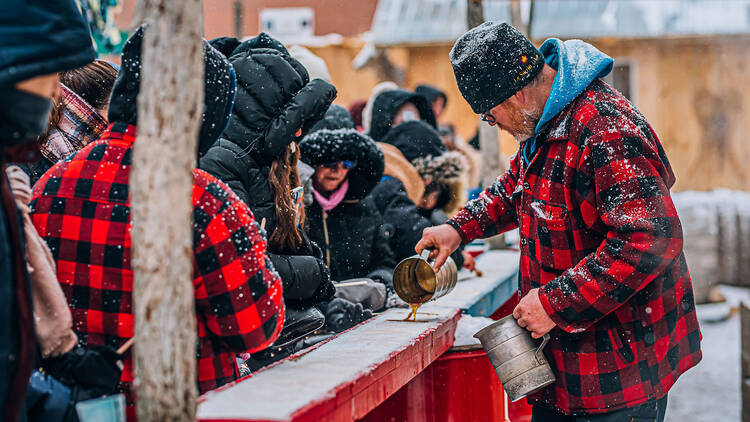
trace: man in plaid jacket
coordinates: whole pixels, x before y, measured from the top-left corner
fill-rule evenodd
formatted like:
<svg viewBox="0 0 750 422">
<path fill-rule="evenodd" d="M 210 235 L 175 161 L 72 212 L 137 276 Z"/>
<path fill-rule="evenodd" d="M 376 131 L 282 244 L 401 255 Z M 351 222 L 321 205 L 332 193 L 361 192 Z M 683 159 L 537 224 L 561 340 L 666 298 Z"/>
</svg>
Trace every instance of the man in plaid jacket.
<svg viewBox="0 0 750 422">
<path fill-rule="evenodd" d="M 682 373 L 701 361 L 700 336 L 695 310 L 691 282 L 682 248 L 681 225 L 669 193 L 675 178 L 659 140 L 641 113 L 623 96 L 600 79 L 611 71 L 613 60 L 584 42 L 549 39 L 537 50 L 522 34 L 506 24 L 486 23 L 464 34 L 450 52 L 458 87 L 475 112 L 513 134 L 520 142 L 519 151 L 512 157 L 510 169 L 443 226 L 426 229 L 416 251 L 435 246 L 436 269 L 457 245 L 519 227 L 521 252 L 519 286 L 520 302 L 513 313 L 519 325 L 528 329 L 536 339 L 548 333 L 551 339 L 545 351 L 557 378 L 555 383 L 528 397 L 533 406 L 533 421 L 663 421 L 668 391 Z"/>
<path fill-rule="evenodd" d="M 133 318 L 129 188 L 132 151 L 136 138 L 136 99 L 140 85 L 140 46 L 143 33 L 142 27 L 128 40 L 123 50 L 122 66 L 113 90 L 109 108 L 110 125 L 99 140 L 88 145 L 74 155 L 54 165 L 35 185 L 31 202 L 33 224 L 50 247 L 57 266 L 57 275 L 72 311 L 74 329 L 84 345 L 104 345 L 117 348 L 135 335 Z M 198 336 L 197 350 L 187 350 L 183 353 L 197 353 L 198 377 L 196 381 L 201 394 L 238 378 L 238 370 L 234 356 L 239 353 L 264 350 L 278 337 L 284 323 L 284 306 L 281 280 L 266 255 L 266 242 L 248 207 L 223 182 L 200 170 L 193 170 L 193 243 L 194 251 L 193 280 Z M 205 42 L 205 92 L 203 121 L 200 132 L 199 151 L 205 151 L 219 136 L 229 119 L 235 88 L 234 72 L 225 58 Z M 133 372 L 132 353 L 126 352 L 121 382 L 128 401 L 128 417 L 133 420 Z"/>
</svg>

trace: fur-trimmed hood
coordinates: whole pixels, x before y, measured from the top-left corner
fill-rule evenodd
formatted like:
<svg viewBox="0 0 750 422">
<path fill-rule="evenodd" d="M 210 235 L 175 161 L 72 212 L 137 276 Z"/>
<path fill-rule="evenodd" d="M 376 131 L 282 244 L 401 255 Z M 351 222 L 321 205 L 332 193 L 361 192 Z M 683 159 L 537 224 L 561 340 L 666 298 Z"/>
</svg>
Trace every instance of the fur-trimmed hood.
<svg viewBox="0 0 750 422">
<path fill-rule="evenodd" d="M 348 173 L 349 186 L 345 200 L 359 200 L 368 195 L 380 180 L 383 174 L 385 163 L 383 154 L 372 139 L 359 133 L 353 129 L 343 128 L 334 130 L 324 129 L 311 133 L 300 142 L 301 157 L 302 161 L 313 167 L 324 163 L 348 160 L 356 161 L 356 166 Z"/>
</svg>

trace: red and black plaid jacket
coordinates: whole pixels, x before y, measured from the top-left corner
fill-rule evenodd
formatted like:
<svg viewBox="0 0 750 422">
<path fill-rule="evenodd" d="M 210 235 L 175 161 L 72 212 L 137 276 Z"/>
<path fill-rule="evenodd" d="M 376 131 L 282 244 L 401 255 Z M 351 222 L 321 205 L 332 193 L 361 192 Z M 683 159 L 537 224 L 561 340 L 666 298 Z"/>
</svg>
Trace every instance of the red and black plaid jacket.
<svg viewBox="0 0 750 422">
<path fill-rule="evenodd" d="M 106 345 L 117 348 L 134 335 L 132 288 L 129 188 L 128 184 L 136 127 L 119 124 L 112 124 L 98 141 L 88 145 L 73 156 L 56 164 L 35 185 L 31 203 L 33 223 L 50 248 L 57 264 L 57 275 L 72 311 L 74 328 L 83 344 Z M 281 281 L 266 255 L 266 242 L 248 207 L 223 182 L 200 170 L 195 170 L 192 195 L 194 251 L 193 279 L 198 333 L 198 385 L 201 393 L 236 379 L 238 372 L 234 357 L 236 353 L 257 351 L 268 347 L 278 336 L 284 322 L 284 310 Z M 128 352 L 121 380 L 131 405 L 132 397 L 129 387 L 133 380 L 132 358 Z"/>
<path fill-rule="evenodd" d="M 556 116 L 537 137 L 538 151 L 527 167 L 519 152 L 511 159 L 511 168 L 448 222 L 460 232 L 464 243 L 519 227 L 521 251 L 519 293 L 524 296 L 530 289 L 541 287 L 539 299 L 557 327 L 550 332 L 551 340 L 546 350 L 558 381 L 528 398 L 531 403 L 552 406 L 565 413 L 604 413 L 663 397 L 681 374 L 701 361 L 700 336 L 689 273 L 682 248 L 682 229 L 669 190 L 675 179 L 659 140 L 641 113 L 625 97 L 598 79 Z"/>
</svg>

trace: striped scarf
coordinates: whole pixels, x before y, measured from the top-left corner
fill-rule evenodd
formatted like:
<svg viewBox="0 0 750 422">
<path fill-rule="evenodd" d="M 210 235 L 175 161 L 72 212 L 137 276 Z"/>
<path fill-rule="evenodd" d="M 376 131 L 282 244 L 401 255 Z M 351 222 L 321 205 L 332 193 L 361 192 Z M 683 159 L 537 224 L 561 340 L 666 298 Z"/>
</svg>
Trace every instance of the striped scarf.
<svg viewBox="0 0 750 422">
<path fill-rule="evenodd" d="M 43 156 L 54 163 L 59 161 L 76 152 L 91 142 L 97 140 L 107 125 L 106 119 L 102 116 L 89 104 L 65 85 L 61 84 L 61 101 L 63 105 L 63 110 L 61 118 L 55 128 L 50 131 L 47 138 L 40 149 Z"/>
</svg>

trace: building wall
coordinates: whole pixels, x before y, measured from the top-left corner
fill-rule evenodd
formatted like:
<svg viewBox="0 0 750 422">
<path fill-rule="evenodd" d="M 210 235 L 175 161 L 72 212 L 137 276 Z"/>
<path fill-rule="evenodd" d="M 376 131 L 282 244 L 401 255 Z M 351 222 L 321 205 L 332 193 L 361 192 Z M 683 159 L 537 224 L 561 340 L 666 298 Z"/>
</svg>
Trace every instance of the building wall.
<svg viewBox="0 0 750 422">
<path fill-rule="evenodd" d="M 602 40 L 596 43 L 601 49 L 614 57 L 631 57 L 636 63 L 637 105 L 655 129 L 663 144 L 677 176 L 675 190 L 728 188 L 750 190 L 750 145 L 746 134 L 750 126 L 750 78 L 746 75 L 750 68 L 750 35 L 731 37 L 626 41 Z"/>
<path fill-rule="evenodd" d="M 325 35 L 331 33 L 336 33 L 346 36 L 353 36 L 358 35 L 369 30 L 374 12 L 377 5 L 377 0 L 241 0 L 243 36 L 251 36 L 258 33 L 259 23 L 258 17 L 261 10 L 265 8 L 300 7 L 312 7 L 315 12 L 315 20 L 314 25 L 315 35 Z M 205 0 L 204 5 L 204 37 L 209 39 L 221 36 L 235 36 L 235 0 Z M 122 11 L 115 17 L 118 28 L 129 28 L 137 5 L 137 0 L 123 0 Z"/>
</svg>

